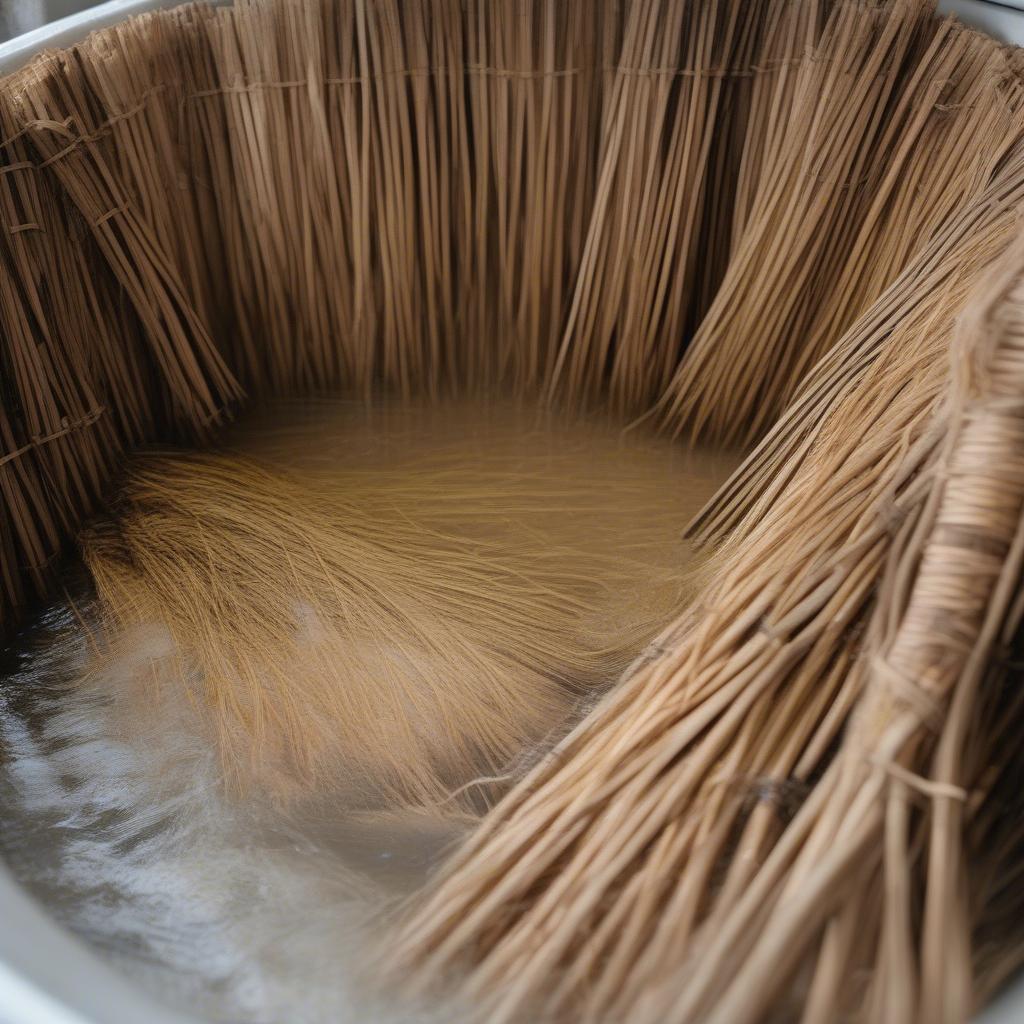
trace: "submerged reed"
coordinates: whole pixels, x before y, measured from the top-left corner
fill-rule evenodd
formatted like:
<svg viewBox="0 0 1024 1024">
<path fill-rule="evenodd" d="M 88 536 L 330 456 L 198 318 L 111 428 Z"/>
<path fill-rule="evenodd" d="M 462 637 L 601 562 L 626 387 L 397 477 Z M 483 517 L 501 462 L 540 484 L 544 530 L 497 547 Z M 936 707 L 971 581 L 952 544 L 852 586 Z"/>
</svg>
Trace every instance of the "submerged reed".
<svg viewBox="0 0 1024 1024">
<path fill-rule="evenodd" d="M 714 489 L 706 457 L 673 468 L 666 445 L 627 443 L 600 425 L 569 425 L 504 408 L 434 406 L 361 412 L 358 405 L 322 402 L 313 410 L 282 410 L 234 434 L 230 450 L 153 456 L 131 462 L 112 516 L 83 535 L 83 552 L 107 626 L 96 639 L 104 660 L 123 657 L 141 628 L 163 627 L 174 642 L 159 671 L 160 690 L 185 691 L 207 714 L 232 789 L 261 792 L 281 802 L 331 798 L 336 809 L 426 807 L 477 813 L 503 792 L 524 753 L 550 742 L 632 662 L 694 590 L 695 574 L 678 531 L 680 507 L 698 508 Z"/>
</svg>

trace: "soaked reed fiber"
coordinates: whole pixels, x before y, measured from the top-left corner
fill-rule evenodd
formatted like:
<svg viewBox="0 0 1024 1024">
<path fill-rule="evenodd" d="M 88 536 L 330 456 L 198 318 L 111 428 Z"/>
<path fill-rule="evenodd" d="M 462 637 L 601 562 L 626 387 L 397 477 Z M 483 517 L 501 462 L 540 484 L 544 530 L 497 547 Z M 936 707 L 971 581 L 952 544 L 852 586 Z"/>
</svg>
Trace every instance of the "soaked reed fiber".
<svg viewBox="0 0 1024 1024">
<path fill-rule="evenodd" d="M 432 982 L 446 977 L 490 1021 L 520 1018 L 741 1022 L 782 1018 L 960 1022 L 1019 962 L 1024 942 L 1007 909 L 1019 868 L 1019 819 L 1002 813 L 1020 768 L 1012 739 L 1021 708 L 1004 666 L 1019 623 L 1019 249 L 1024 163 L 1021 55 L 936 14 L 925 0 L 633 0 L 627 3 L 447 0 L 247 0 L 228 9 L 189 6 L 132 20 L 62 53 L 44 55 L 0 84 L 0 256 L 4 629 L 53 584 L 56 555 L 103 496 L 124 450 L 143 440 L 206 440 L 242 397 L 339 391 L 422 396 L 510 393 L 570 407 L 609 406 L 686 437 L 755 446 L 693 528 L 711 552 L 706 590 L 617 689 L 485 819 L 408 925 L 396 956 Z"/>
<path fill-rule="evenodd" d="M 433 405 L 362 410 L 361 404 L 323 401 L 299 410 L 278 406 L 232 432 L 231 447 L 211 453 L 178 452 L 132 459 L 110 516 L 84 533 L 80 544 L 98 596 L 94 671 L 129 658 L 141 632 L 160 628 L 172 639 L 165 656 L 153 659 L 152 713 L 185 692 L 204 718 L 230 789 L 286 805 L 330 802 L 333 814 L 352 809 L 385 813 L 413 808 L 473 815 L 490 805 L 522 768 L 523 755 L 551 743 L 637 656 L 695 590 L 698 569 L 678 531 L 679 507 L 698 509 L 713 491 L 714 467 L 660 444 L 628 442 L 609 429 L 503 407 Z"/>
</svg>

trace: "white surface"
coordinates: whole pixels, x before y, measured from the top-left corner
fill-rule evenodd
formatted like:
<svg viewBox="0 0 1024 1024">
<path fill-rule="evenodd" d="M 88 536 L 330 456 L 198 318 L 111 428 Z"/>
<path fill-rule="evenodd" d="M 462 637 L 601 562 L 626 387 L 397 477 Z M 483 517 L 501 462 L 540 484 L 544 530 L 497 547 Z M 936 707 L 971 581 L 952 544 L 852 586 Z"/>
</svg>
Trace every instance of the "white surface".
<svg viewBox="0 0 1024 1024">
<path fill-rule="evenodd" d="M 1004 0 L 999 4 L 982 0 L 939 0 L 938 8 L 941 13 L 954 13 L 964 22 L 1003 40 L 1024 46 L 1024 0 Z"/>
<path fill-rule="evenodd" d="M 0 73 L 9 73 L 23 64 L 34 54 L 42 50 L 67 46 L 79 40 L 92 31 L 123 20 L 128 17 L 148 10 L 176 5 L 169 0 L 110 0 L 21 35 L 0 45 Z"/>
<path fill-rule="evenodd" d="M 0 867 L 0 1024 L 189 1024 L 187 1019 L 166 1010 L 138 992 L 119 975 L 105 965 L 82 944 L 52 922 L 21 890 L 4 867 Z"/>
</svg>

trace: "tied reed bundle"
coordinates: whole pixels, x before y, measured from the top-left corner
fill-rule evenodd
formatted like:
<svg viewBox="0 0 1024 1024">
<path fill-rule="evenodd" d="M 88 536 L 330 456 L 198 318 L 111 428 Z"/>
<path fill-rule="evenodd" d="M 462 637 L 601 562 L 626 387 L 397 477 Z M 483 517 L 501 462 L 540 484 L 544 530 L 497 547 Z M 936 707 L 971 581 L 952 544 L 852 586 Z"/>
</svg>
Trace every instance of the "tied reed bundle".
<svg viewBox="0 0 1024 1024">
<path fill-rule="evenodd" d="M 991 915 L 1004 920 L 996 967 L 976 964 L 980 994 L 1024 958 L 1022 936 L 1006 934 L 1005 917 L 964 888 L 984 883 L 1001 892 L 1018 873 L 1006 860 L 969 882 L 959 858 L 988 859 L 977 840 L 1006 812 L 996 782 L 1016 769 L 1000 738 L 1019 713 L 1018 701 L 997 685 L 1006 669 L 997 652 L 1010 649 L 1020 625 L 1018 541 L 1022 505 L 1014 454 L 1021 406 L 1019 386 L 1004 375 L 1016 357 L 1023 248 L 1016 246 L 995 286 L 982 278 L 970 316 L 954 327 L 962 293 L 931 289 L 918 352 L 900 330 L 880 344 L 862 378 L 835 399 L 781 494 L 712 559 L 704 601 L 663 639 L 664 655 L 639 669 L 502 802 L 446 868 L 438 887 L 407 929 L 404 956 L 425 964 L 424 978 L 457 965 L 467 972 L 459 991 L 490 1020 L 516 1019 L 525 1013 L 568 1019 L 735 1022 L 774 1019 L 966 1020 L 972 1010 L 971 933 L 985 933 Z M 975 370 L 950 393 L 939 388 L 948 355 Z M 998 699 L 1008 719 L 983 718 L 986 702 Z M 1019 838 L 1018 818 L 1009 819 L 1005 834 Z M 933 814 L 913 813 L 917 797 Z"/>
<path fill-rule="evenodd" d="M 757 445 L 692 528 L 709 553 L 704 590 L 618 686 L 481 824 L 410 922 L 395 956 L 431 982 L 458 971 L 460 993 L 495 1022 L 517 1018 L 743 1022 L 779 1018 L 959 1021 L 1015 966 L 1024 944 L 1005 907 L 1021 865 L 1019 824 L 999 812 L 1021 770 L 1012 738 L 1022 710 L 1002 666 L 1019 624 L 1019 251 L 985 284 L 1017 234 L 1024 201 L 1024 112 L 1020 54 L 936 15 L 926 0 L 636 0 L 618 5 L 536 0 L 245 0 L 228 9 L 189 6 L 132 20 L 60 54 L 44 55 L 0 85 L 0 255 L 4 628 L 53 583 L 55 556 L 104 495 L 124 451 L 142 441 L 205 440 L 243 396 L 389 393 L 406 398 L 509 393 L 578 410 L 592 405 L 645 414 L 668 434 Z M 119 534 L 89 541 L 98 581 L 125 615 L 168 614 L 193 654 L 236 667 L 246 643 L 266 652 L 268 605 L 251 586 L 234 589 L 240 633 L 208 645 L 209 595 L 163 588 L 145 517 L 150 500 L 184 518 L 196 510 L 168 485 L 177 464 L 161 460 L 127 492 Z M 228 468 L 211 455 L 189 482 L 249 496 L 297 550 L 334 552 L 328 570 L 308 565 L 328 618 L 345 618 L 334 587 L 352 568 L 351 495 L 311 499 L 308 521 L 280 515 L 284 476 Z M 261 668 L 253 662 L 240 678 L 221 673 L 227 745 L 284 723 L 279 748 L 316 776 L 324 748 L 295 742 L 296 705 L 261 706 Z M 431 539 L 476 582 L 484 564 L 520 581 L 522 551 L 473 552 Z M 401 545 L 374 559 L 403 581 L 401 544 L 423 552 L 421 526 L 388 522 Z M 396 763 L 388 792 L 417 802 L 436 792 L 436 774 L 404 776 Z M 231 524 L 233 588 L 262 541 Z M 195 534 L 180 529 L 166 564 L 208 565 Z M 374 576 L 363 553 L 358 606 L 365 612 Z M 421 645 L 445 624 L 403 620 Z M 516 685 L 502 668 L 492 683 L 517 709 Z M 295 591 L 296 576 L 274 559 L 276 588 Z M 547 632 L 537 649 L 550 666 L 562 656 Z M 270 644 L 289 651 L 295 629 L 283 628 Z M 513 606 L 525 611 L 534 598 L 512 586 Z"/>
</svg>

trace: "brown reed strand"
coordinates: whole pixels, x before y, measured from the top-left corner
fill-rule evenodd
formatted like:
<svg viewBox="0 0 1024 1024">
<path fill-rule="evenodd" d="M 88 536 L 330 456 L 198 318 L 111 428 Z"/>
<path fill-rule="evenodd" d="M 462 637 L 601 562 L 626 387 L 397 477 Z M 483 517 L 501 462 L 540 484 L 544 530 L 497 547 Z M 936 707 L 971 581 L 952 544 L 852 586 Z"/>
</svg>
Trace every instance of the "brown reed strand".
<svg viewBox="0 0 1024 1024">
<path fill-rule="evenodd" d="M 724 438 L 762 431 L 815 360 L 900 271 L 921 244 L 975 193 L 1018 129 L 1019 88 L 995 45 L 906 1 L 885 5 L 764 0 L 742 15 L 737 4 L 642 0 L 619 6 L 503 0 L 498 5 L 425 0 L 410 4 L 247 0 L 229 9 L 191 5 L 145 16 L 98 34 L 64 54 L 43 56 L 4 82 L 3 188 L 33 189 L 39 217 L 56 204 L 82 218 L 95 250 L 86 287 L 132 308 L 137 356 L 156 363 L 148 398 L 105 377 L 92 383 L 99 406 L 128 402 L 168 411 L 142 433 L 147 437 L 202 436 L 245 387 L 252 394 L 395 390 L 402 394 L 504 389 L 641 410 L 676 378 L 662 405 L 674 428 L 686 421 L 679 395 Z M 61 542 L 86 506 L 59 485 L 27 515 L 7 512 L 7 602 L 25 603 L 27 579 L 42 587 Z M 18 411 L 35 384 L 5 372 L 11 453 L 80 421 L 72 400 L 39 431 Z M 108 478 L 83 431 L 73 427 L 61 445 L 86 477 Z M 14 510 L 44 489 L 30 458 L 6 470 Z M 742 352 L 705 340 L 727 302 L 755 317 L 729 331 Z M 8 245 L 17 246 L 37 230 L 18 198 L 6 213 Z M 772 352 L 773 376 L 737 378 L 745 352 Z M 13 262 L 13 293 L 22 296 L 38 271 Z M 756 258 L 798 275 L 775 283 Z M 17 345 L 50 345 L 32 315 L 33 333 Z M 86 352 L 109 352 L 106 326 Z M 47 267 L 60 248 L 35 241 Z M 679 367 L 688 334 L 697 330 L 693 351 Z M 758 295 L 782 304 L 768 315 Z"/>
<path fill-rule="evenodd" d="M 941 921 L 923 929 L 938 958 L 917 985 L 913 951 L 900 957 L 912 933 L 891 918 L 898 904 L 879 898 L 880 834 L 862 830 L 846 844 L 832 817 L 898 790 L 897 822 L 914 791 L 901 779 L 933 778 L 927 731 L 943 718 L 939 697 L 919 689 L 920 672 L 885 655 L 884 637 L 898 627 L 899 593 L 921 582 L 914 561 L 927 540 L 937 545 L 934 479 L 944 479 L 943 437 L 957 417 L 939 410 L 955 313 L 963 304 L 963 291 L 935 289 L 924 329 L 886 339 L 858 387 L 834 400 L 805 458 L 780 496 L 746 535 L 714 556 L 711 591 L 665 645 L 667 654 L 625 683 L 495 810 L 452 863 L 405 936 L 427 977 L 461 965 L 460 989 L 489 1019 L 506 1020 L 524 1012 L 575 1019 L 756 1021 L 782 1009 L 792 992 L 779 988 L 801 961 L 817 968 L 805 1008 L 806 1020 L 826 1020 L 857 1007 L 861 994 L 849 988 L 879 953 L 873 981 L 880 1001 L 868 1019 L 897 1019 L 905 1000 L 949 985 L 951 924 Z M 879 730 L 893 720 L 916 724 L 907 765 L 888 745 L 843 738 L 837 762 L 832 753 L 851 715 Z M 808 869 L 825 862 L 859 874 L 846 920 L 835 916 L 844 878 L 798 885 L 791 874 L 793 850 L 805 847 Z M 916 641 L 925 653 L 948 662 L 942 637 L 957 650 L 975 634 L 969 624 L 954 629 L 929 620 Z M 781 931 L 774 902 L 790 892 L 805 916 L 764 953 Z M 948 547 L 935 547 L 982 593 L 990 593 L 984 573 Z M 962 614 L 1005 613 L 956 590 L 940 599 Z M 853 760 L 864 790 L 842 791 L 844 763 Z M 788 786 L 807 798 L 791 823 L 784 798 Z M 961 835 L 947 824 L 938 848 L 946 857 Z M 991 254 L 974 245 L 974 279 L 990 264 Z M 961 906 L 948 880 L 938 907 Z M 863 915 L 881 905 L 890 917 L 871 926 Z M 919 1018 L 963 1020 L 963 998 L 945 1015 Z M 873 687 L 880 687 L 890 705 L 871 711 Z M 964 783 L 936 772 L 939 793 Z M 1004 246 L 1016 214 L 994 228 Z M 731 978 L 750 961 L 743 982 Z M 967 940 L 959 965 L 971 962 Z M 905 858 L 895 879 L 909 877 Z M 965 533 L 967 551 L 980 543 Z M 834 918 L 823 942 L 820 929 Z"/>
<path fill-rule="evenodd" d="M 778 959 L 745 985 L 728 981 L 774 926 L 771 891 L 803 891 L 785 875 L 795 844 L 804 844 L 808 824 L 850 805 L 853 795 L 834 796 L 850 738 L 841 739 L 839 763 L 831 759 L 852 712 L 864 717 L 872 677 L 883 679 L 887 697 L 924 732 L 942 718 L 942 707 L 912 683 L 920 675 L 908 666 L 881 670 L 874 654 L 894 613 L 886 591 L 914 583 L 912 552 L 920 551 L 939 492 L 930 484 L 946 427 L 938 409 L 948 396 L 946 352 L 965 293 L 1016 233 L 1016 205 L 990 201 L 1024 185 L 1020 157 L 1006 166 L 970 222 L 981 235 L 960 234 L 961 250 L 942 247 L 954 286 L 935 287 L 935 253 L 890 289 L 886 309 L 903 300 L 893 333 L 876 327 L 867 366 L 847 388 L 815 391 L 827 404 L 805 447 L 780 472 L 786 482 L 770 504 L 757 509 L 711 561 L 712 584 L 700 607 L 678 626 L 663 658 L 631 678 L 502 803 L 456 858 L 406 934 L 427 975 L 459 965 L 470 972 L 460 988 L 497 1021 L 526 1011 L 574 1019 L 755 1020 L 771 1014 L 792 993 L 765 987 L 786 981 L 801 955 L 819 968 L 804 1011 L 808 1020 L 833 1019 L 859 1002 L 848 986 L 879 949 L 876 987 L 885 976 L 901 999 L 913 981 L 912 956 L 888 961 L 895 923 L 875 934 L 862 917 L 865 908 L 894 905 L 877 898 L 879 875 L 864 874 L 847 923 L 837 923 L 818 954 L 820 930 L 837 908 L 824 894 L 843 893 L 837 877 L 813 890 L 802 925 L 775 948 Z M 883 848 L 865 833 L 844 849 L 846 869 L 868 865 Z M 791 824 L 781 798 L 787 786 L 806 787 L 806 803 Z M 948 635 L 959 646 L 962 634 L 931 622 L 921 643 Z M 942 921 L 926 932 L 939 951 L 952 932 Z M 867 777 L 876 797 L 888 777 L 876 767 Z M 878 999 L 888 1014 L 904 1004 L 889 991 Z M 867 755 L 886 766 L 896 756 L 885 746 Z M 835 842 L 834 834 L 813 847 L 819 861 Z M 850 947 L 850 925 L 855 924 L 863 947 Z M 930 778 L 929 761 L 906 770 Z M 958 592 L 953 607 L 978 608 Z M 850 342 L 867 348 L 855 327 Z M 936 977 L 921 988 L 942 991 Z M 871 713 L 883 723 L 896 712 Z"/>
</svg>

